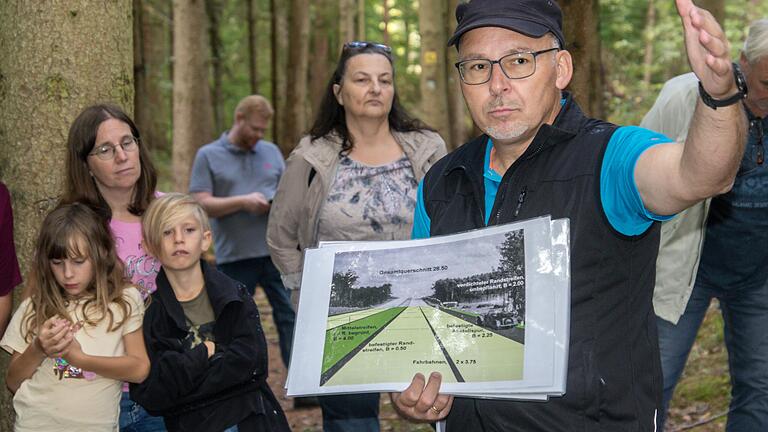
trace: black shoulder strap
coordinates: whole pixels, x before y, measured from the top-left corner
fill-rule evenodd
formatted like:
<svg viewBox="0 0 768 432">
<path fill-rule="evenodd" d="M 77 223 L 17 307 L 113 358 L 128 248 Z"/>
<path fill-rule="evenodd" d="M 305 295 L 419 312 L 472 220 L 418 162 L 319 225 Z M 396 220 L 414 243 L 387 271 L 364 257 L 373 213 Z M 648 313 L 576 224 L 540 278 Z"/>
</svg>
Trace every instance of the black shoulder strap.
<svg viewBox="0 0 768 432">
<path fill-rule="evenodd" d="M 316 174 L 316 171 L 314 167 L 312 167 L 309 173 L 308 180 L 308 184 L 307 182 L 308 187 L 310 186 Z"/>
</svg>

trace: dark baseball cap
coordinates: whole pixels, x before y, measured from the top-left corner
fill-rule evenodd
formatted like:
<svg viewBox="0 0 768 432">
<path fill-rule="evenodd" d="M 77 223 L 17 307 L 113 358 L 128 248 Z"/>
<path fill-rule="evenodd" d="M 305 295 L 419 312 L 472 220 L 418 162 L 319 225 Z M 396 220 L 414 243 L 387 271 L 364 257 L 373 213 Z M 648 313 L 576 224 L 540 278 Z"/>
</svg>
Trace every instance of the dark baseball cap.
<svg viewBox="0 0 768 432">
<path fill-rule="evenodd" d="M 562 32 L 562 12 L 555 0 L 471 0 L 467 3 L 459 4 L 456 10 L 457 27 L 453 35 L 448 42 L 448 46 L 457 45 L 462 35 L 468 31 L 482 27 L 499 27 L 507 29 L 535 38 L 541 37 L 550 32 L 556 37 L 560 44 L 561 48 L 565 48 L 564 38 Z"/>
</svg>

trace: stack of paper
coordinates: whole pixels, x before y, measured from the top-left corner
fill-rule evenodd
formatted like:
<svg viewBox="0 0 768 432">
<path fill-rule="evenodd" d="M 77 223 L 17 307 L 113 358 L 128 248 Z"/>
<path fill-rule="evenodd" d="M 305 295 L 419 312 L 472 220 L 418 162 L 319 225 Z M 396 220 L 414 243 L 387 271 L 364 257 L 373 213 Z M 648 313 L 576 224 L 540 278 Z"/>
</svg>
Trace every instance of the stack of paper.
<svg viewBox="0 0 768 432">
<path fill-rule="evenodd" d="M 487 398 L 542 400 L 565 393 L 568 352 L 570 297 L 569 226 L 567 220 L 550 220 L 549 216 L 452 235 L 420 240 L 377 242 L 330 242 L 305 252 L 300 300 L 287 386 L 289 396 L 386 391 L 403 391 L 417 372 L 427 375 L 435 370 L 442 375 L 441 393 Z"/>
</svg>

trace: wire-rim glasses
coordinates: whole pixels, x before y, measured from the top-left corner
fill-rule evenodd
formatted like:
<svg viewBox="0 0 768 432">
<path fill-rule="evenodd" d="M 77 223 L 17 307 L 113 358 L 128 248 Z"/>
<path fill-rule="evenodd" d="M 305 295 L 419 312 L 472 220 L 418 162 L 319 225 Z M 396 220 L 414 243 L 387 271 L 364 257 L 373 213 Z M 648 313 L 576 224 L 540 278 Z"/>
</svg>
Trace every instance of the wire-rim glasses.
<svg viewBox="0 0 768 432">
<path fill-rule="evenodd" d="M 471 85 L 481 85 L 491 80 L 493 65 L 498 64 L 503 74 L 509 79 L 521 79 L 526 78 L 534 74 L 536 70 L 536 60 L 539 55 L 552 51 L 557 51 L 561 48 L 554 47 L 552 48 L 531 52 L 518 52 L 509 54 L 502 57 L 497 60 L 483 59 L 469 59 L 455 63 L 455 67 L 458 69 L 461 80 L 466 84 Z"/>
<path fill-rule="evenodd" d="M 95 156 L 102 160 L 112 160 L 115 156 L 117 146 L 112 144 L 104 144 L 93 148 L 95 149 L 88 156 Z M 139 139 L 132 136 L 124 138 L 122 142 L 119 145 L 124 152 L 132 152 L 137 150 L 138 148 Z"/>
</svg>

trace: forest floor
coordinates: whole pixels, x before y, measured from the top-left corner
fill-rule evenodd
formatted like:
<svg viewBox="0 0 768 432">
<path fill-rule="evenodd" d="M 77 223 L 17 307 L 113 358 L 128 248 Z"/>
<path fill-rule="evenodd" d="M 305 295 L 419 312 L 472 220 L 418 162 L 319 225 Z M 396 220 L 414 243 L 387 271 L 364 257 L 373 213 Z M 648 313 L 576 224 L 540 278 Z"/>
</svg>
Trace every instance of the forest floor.
<svg viewBox="0 0 768 432">
<path fill-rule="evenodd" d="M 665 432 L 680 432 L 684 431 L 703 432 L 721 431 L 725 429 L 725 416 L 730 398 L 730 387 L 727 363 L 727 353 L 723 343 L 722 318 L 714 302 L 704 321 L 673 399 Z M 262 323 L 268 340 L 270 373 L 269 383 L 286 413 L 293 432 L 322 432 L 322 418 L 319 407 L 294 409 L 292 399 L 285 396 L 284 386 L 286 375 L 286 370 L 281 361 L 276 330 L 272 319 L 270 306 L 262 291 L 258 290 L 255 298 L 261 314 Z M 380 421 L 382 432 L 431 432 L 432 428 L 427 425 L 418 425 L 409 423 L 399 418 L 391 405 L 388 395 L 382 393 Z"/>
</svg>

